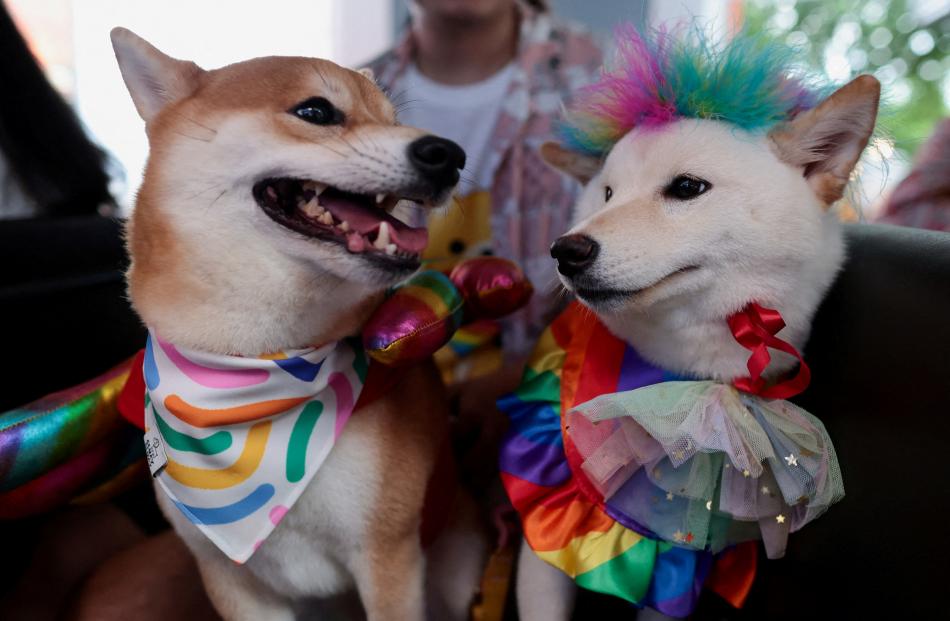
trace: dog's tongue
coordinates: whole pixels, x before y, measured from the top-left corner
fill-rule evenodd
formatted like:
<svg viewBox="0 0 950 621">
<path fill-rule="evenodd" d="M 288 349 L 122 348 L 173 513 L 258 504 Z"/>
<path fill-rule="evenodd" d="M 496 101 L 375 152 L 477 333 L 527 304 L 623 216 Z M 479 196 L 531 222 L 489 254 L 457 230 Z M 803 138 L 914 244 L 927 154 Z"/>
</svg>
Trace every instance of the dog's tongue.
<svg viewBox="0 0 950 621">
<path fill-rule="evenodd" d="M 381 208 L 368 204 L 371 198 L 353 195 L 333 191 L 328 189 L 319 198 L 320 205 L 327 209 L 337 220 L 347 222 L 350 229 L 366 237 L 377 230 L 382 222 L 388 222 L 390 231 L 390 240 L 401 250 L 417 254 L 422 252 L 427 244 L 427 230 L 423 228 L 413 228 L 395 218 Z"/>
</svg>

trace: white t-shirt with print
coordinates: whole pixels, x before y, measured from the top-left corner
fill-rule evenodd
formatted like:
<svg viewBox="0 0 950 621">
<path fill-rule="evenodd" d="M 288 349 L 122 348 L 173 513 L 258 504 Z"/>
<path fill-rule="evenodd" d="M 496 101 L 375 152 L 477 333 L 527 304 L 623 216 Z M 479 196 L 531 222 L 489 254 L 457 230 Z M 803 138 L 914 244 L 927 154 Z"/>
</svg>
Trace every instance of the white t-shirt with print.
<svg viewBox="0 0 950 621">
<path fill-rule="evenodd" d="M 516 66 L 511 63 L 481 82 L 459 86 L 449 86 L 434 81 L 421 74 L 414 64 L 408 68 L 402 86 L 404 92 L 395 94 L 395 102 L 404 106 L 399 115 L 400 122 L 406 125 L 417 127 L 454 141 L 466 151 L 467 160 L 458 192 L 464 195 L 476 190 L 490 188 L 494 171 L 488 168 L 487 159 L 490 149 L 490 139 Z"/>
</svg>

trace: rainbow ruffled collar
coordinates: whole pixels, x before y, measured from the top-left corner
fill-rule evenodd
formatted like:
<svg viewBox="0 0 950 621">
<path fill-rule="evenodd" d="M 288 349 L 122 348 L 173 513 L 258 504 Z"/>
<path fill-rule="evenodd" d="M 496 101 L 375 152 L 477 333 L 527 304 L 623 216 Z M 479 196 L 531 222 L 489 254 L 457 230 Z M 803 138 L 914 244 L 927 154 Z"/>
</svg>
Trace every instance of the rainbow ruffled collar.
<svg viewBox="0 0 950 621">
<path fill-rule="evenodd" d="M 754 305 L 729 320 L 735 335 L 751 351 L 750 376 L 734 382 L 744 390 L 723 383 L 691 380 L 656 367 L 611 333 L 584 307 L 574 302 L 544 333 L 518 390 L 498 403 L 512 420 L 501 451 L 501 478 L 521 519 L 526 540 L 538 556 L 573 577 L 579 586 L 614 595 L 676 617 L 690 615 L 704 585 L 738 607 L 743 603 L 754 578 L 756 551 L 748 542 L 762 537 L 770 556 L 781 556 L 788 532 L 804 525 L 844 495 L 835 454 L 824 428 L 814 417 L 781 398 L 807 385 L 807 366 L 790 380 L 769 386 L 760 377 L 768 361 L 766 347 L 784 347 L 773 335 L 781 328 L 778 314 Z"/>
</svg>

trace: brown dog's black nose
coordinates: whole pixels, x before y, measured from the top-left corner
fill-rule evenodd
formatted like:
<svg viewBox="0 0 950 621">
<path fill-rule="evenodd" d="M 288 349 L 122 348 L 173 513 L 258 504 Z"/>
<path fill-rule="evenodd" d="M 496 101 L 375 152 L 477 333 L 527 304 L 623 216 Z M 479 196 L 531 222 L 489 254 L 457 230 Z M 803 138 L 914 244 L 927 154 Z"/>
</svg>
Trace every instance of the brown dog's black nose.
<svg viewBox="0 0 950 621">
<path fill-rule="evenodd" d="M 453 186 L 459 181 L 459 171 L 465 166 L 466 156 L 464 150 L 454 142 L 440 137 L 430 135 L 417 139 L 408 146 L 408 157 L 413 166 L 430 182 L 440 187 Z"/>
<path fill-rule="evenodd" d="M 573 234 L 559 237 L 550 248 L 551 256 L 557 260 L 559 272 L 564 276 L 572 277 L 582 272 L 593 264 L 599 252 L 599 244 L 593 239 L 585 235 L 577 234 Z"/>
</svg>

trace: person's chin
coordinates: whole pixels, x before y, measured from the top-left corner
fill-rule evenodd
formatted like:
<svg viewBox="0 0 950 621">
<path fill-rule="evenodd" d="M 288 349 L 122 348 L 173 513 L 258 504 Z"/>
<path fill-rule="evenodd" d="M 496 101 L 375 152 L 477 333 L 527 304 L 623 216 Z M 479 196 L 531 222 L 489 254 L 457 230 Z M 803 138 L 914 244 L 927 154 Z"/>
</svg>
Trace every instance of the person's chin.
<svg viewBox="0 0 950 621">
<path fill-rule="evenodd" d="M 494 13 L 502 8 L 510 0 L 414 0 L 419 6 L 444 20 L 453 22 L 464 23 L 477 22 L 491 17 Z"/>
</svg>

